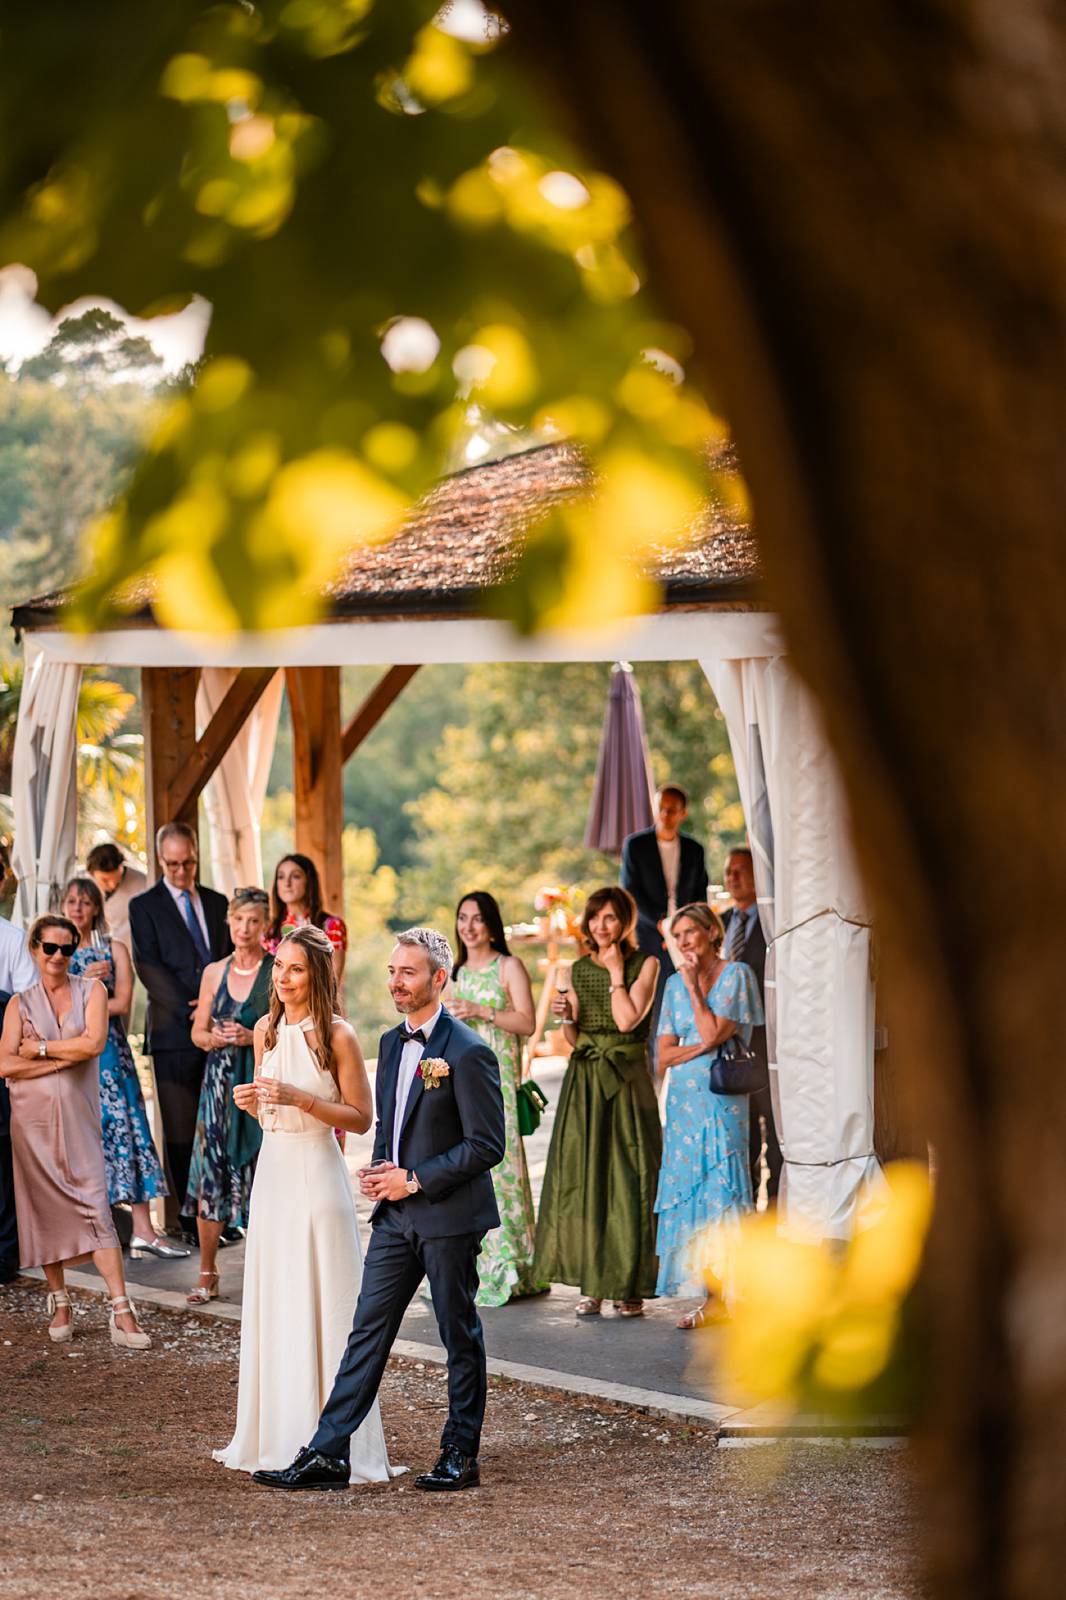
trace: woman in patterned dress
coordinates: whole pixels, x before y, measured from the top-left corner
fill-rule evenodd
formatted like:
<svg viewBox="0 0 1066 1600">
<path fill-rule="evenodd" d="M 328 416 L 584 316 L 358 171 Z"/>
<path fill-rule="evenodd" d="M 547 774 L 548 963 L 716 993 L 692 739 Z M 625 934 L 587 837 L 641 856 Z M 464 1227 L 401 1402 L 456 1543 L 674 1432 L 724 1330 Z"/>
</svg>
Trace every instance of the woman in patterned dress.
<svg viewBox="0 0 1066 1600">
<path fill-rule="evenodd" d="M 311 924 L 320 928 L 326 933 L 333 947 L 333 960 L 338 986 L 342 986 L 348 939 L 346 927 L 342 919 L 324 909 L 319 873 L 312 859 L 300 853 L 292 853 L 282 858 L 276 866 L 271 894 L 271 916 L 263 938 L 263 949 L 274 955 L 282 938 L 304 925 Z"/>
<path fill-rule="evenodd" d="M 682 954 L 682 964 L 665 986 L 658 1031 L 659 1070 L 668 1073 L 664 1154 L 657 1200 L 659 1273 L 657 1293 L 666 1296 L 704 1294 L 703 1305 L 681 1317 L 676 1326 L 692 1330 L 727 1314 L 732 1295 L 732 1263 L 741 1217 L 752 1208 L 748 1142 L 748 1102 L 746 1096 L 723 1096 L 710 1090 L 709 1078 L 714 1059 L 734 1034 L 749 1044 L 753 1026 L 763 1023 L 763 1011 L 755 974 L 747 964 L 722 959 L 723 924 L 707 903 L 685 906 L 671 919 L 671 932 Z"/>
<path fill-rule="evenodd" d="M 537 1232 L 535 1269 L 539 1276 L 580 1287 L 582 1294 L 575 1311 L 580 1317 L 600 1314 L 603 1298 L 611 1298 L 620 1317 L 641 1316 L 644 1298 L 654 1295 L 657 1271 L 652 1210 L 661 1154 L 661 1128 L 655 1093 L 646 1063 L 646 1046 L 659 962 L 635 948 L 636 903 L 625 889 L 609 885 L 588 897 L 581 930 L 589 952 L 572 965 L 571 992 L 552 1001 L 573 1050 L 559 1097 L 546 1168 Z"/>
<path fill-rule="evenodd" d="M 535 1012 L 529 976 L 522 962 L 508 951 L 499 905 L 491 894 L 478 890 L 462 897 L 456 912 L 456 948 L 460 954 L 452 973 L 453 986 L 446 1003 L 450 1013 L 477 1031 L 498 1058 L 505 1111 L 506 1148 L 503 1160 L 491 1170 L 501 1223 L 486 1235 L 478 1262 L 480 1285 L 476 1299 L 479 1306 L 501 1306 L 509 1300 L 544 1292 L 549 1284 L 536 1282 L 532 1270 L 534 1242 L 534 1212 L 524 1148 L 517 1121 L 517 1090 L 522 1074 L 522 1041 L 534 1032 Z"/>
<path fill-rule="evenodd" d="M 169 1193 L 158 1154 L 153 1143 L 142 1092 L 124 1024 L 131 1005 L 133 978 L 131 956 L 125 943 L 108 935 L 104 898 L 94 879 L 78 876 L 67 882 L 61 909 L 78 930 L 80 942 L 70 961 L 70 976 L 102 980 L 108 995 L 108 1037 L 99 1062 L 99 1088 L 102 1132 L 109 1204 L 129 1204 L 132 1215 L 131 1256 L 149 1254 L 166 1259 L 185 1258 L 190 1252 L 157 1233 L 151 1219 L 149 1201 Z"/>
<path fill-rule="evenodd" d="M 271 960 L 262 949 L 269 901 L 263 889 L 237 889 L 229 903 L 227 921 L 234 948 L 234 955 L 208 965 L 203 971 L 200 993 L 191 1028 L 193 1043 L 209 1053 L 201 1090 L 184 1213 L 196 1217 L 200 1249 L 200 1272 L 197 1286 L 186 1297 L 189 1304 L 201 1304 L 218 1297 L 217 1251 L 224 1227 L 246 1223 L 254 1162 L 235 1153 L 235 1139 L 244 1123 L 233 1103 L 239 1051 L 253 1047 L 255 1021 L 269 1009 Z"/>
</svg>

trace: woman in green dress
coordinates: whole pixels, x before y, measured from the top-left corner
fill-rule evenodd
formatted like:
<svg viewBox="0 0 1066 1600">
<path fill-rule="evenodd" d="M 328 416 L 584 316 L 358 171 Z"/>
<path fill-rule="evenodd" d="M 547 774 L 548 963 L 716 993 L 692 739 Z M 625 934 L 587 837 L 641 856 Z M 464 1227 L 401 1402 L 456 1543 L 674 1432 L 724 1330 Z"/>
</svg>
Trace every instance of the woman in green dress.
<svg viewBox="0 0 1066 1600">
<path fill-rule="evenodd" d="M 530 980 L 523 963 L 508 950 L 500 909 L 492 894 L 478 890 L 462 898 L 456 912 L 456 948 L 459 953 L 447 1002 L 449 1012 L 477 1031 L 498 1058 L 505 1111 L 506 1147 L 504 1158 L 491 1172 L 502 1223 L 486 1235 L 478 1262 L 480 1285 L 476 1300 L 479 1306 L 501 1306 L 509 1300 L 543 1292 L 548 1287 L 533 1278 L 534 1212 L 524 1148 L 517 1121 L 517 1090 L 522 1074 L 522 1041 L 534 1032 L 535 1016 Z"/>
<path fill-rule="evenodd" d="M 646 1064 L 646 1046 L 659 962 L 635 948 L 636 904 L 626 890 L 613 886 L 596 890 L 588 899 L 581 928 L 589 953 L 573 963 L 570 994 L 557 996 L 552 1004 L 573 1050 L 559 1098 L 542 1192 L 534 1268 L 537 1276 L 578 1286 L 583 1294 L 576 1307 L 578 1316 L 598 1315 L 604 1298 L 612 1299 L 619 1316 L 641 1316 L 644 1299 L 655 1294 L 657 1267 L 653 1210 L 662 1149 L 661 1123 L 654 1089 Z"/>
</svg>

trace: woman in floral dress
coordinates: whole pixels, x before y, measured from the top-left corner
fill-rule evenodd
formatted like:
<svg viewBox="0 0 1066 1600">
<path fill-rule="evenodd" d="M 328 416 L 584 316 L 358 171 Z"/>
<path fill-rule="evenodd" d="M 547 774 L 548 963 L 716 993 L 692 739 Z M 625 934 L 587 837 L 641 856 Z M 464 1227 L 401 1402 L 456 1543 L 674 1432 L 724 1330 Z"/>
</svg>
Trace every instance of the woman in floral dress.
<svg viewBox="0 0 1066 1600">
<path fill-rule="evenodd" d="M 70 976 L 101 979 L 108 992 L 108 1038 L 99 1063 L 101 1121 L 109 1204 L 129 1204 L 132 1214 L 131 1254 L 149 1254 L 168 1259 L 186 1257 L 189 1252 L 157 1233 L 151 1220 L 149 1202 L 168 1193 L 162 1166 L 153 1143 L 143 1097 L 125 1027 L 132 996 L 133 974 L 130 954 L 124 942 L 108 937 L 104 900 L 96 883 L 88 877 L 71 878 L 65 889 L 61 911 L 76 925 L 81 941 L 70 962 Z"/>
<path fill-rule="evenodd" d="M 523 963 L 508 950 L 499 906 L 491 894 L 477 890 L 462 898 L 456 912 L 456 948 L 459 953 L 447 1002 L 449 1012 L 479 1033 L 498 1058 L 505 1111 L 506 1148 L 503 1160 L 491 1171 L 502 1224 L 485 1236 L 478 1262 L 479 1279 L 478 1306 L 501 1306 L 511 1299 L 544 1292 L 549 1285 L 535 1281 L 532 1271 L 534 1240 L 534 1212 L 524 1148 L 517 1121 L 517 1089 L 522 1077 L 522 1042 L 534 1032 L 535 1016 L 530 980 Z"/>
<path fill-rule="evenodd" d="M 753 1026 L 763 1023 L 763 1011 L 755 973 L 746 963 L 722 960 L 723 925 L 707 903 L 685 906 L 673 917 L 670 928 L 683 960 L 665 988 L 658 1030 L 658 1065 L 668 1076 L 664 1152 L 657 1198 L 659 1275 L 656 1293 L 666 1296 L 704 1294 L 704 1304 L 681 1317 L 676 1326 L 689 1330 L 726 1315 L 731 1301 L 734 1253 L 741 1217 L 752 1209 L 748 1140 L 748 1097 L 719 1095 L 710 1089 L 710 1071 L 715 1058 L 734 1035 L 749 1044 Z"/>
</svg>

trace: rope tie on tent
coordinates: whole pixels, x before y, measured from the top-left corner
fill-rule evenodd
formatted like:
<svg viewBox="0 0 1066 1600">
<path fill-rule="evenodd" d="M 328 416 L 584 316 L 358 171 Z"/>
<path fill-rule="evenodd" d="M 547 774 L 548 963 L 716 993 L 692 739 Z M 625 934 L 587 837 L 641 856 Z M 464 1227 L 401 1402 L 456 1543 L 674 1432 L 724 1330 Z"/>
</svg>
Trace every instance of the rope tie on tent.
<svg viewBox="0 0 1066 1600">
<path fill-rule="evenodd" d="M 775 933 L 768 943 L 768 948 L 812 922 L 826 916 L 836 916 L 840 922 L 860 928 L 869 929 L 873 926 L 870 922 L 844 916 L 833 907 L 827 907 L 814 913 L 789 927 Z"/>
<path fill-rule="evenodd" d="M 785 1164 L 813 1168 L 828 1168 L 851 1161 L 871 1159 L 878 1159 L 875 1151 L 869 1151 L 825 1161 L 802 1161 L 790 1158 L 782 1151 L 782 1158 Z"/>
</svg>

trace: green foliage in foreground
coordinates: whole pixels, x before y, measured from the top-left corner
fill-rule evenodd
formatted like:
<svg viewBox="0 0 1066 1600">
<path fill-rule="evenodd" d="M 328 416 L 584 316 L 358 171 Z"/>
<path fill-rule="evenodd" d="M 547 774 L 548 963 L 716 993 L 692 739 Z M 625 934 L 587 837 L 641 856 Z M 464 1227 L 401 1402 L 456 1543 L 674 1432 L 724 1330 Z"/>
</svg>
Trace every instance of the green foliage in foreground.
<svg viewBox="0 0 1066 1600">
<path fill-rule="evenodd" d="M 644 292 L 624 194 L 561 142 L 523 74 L 519 42 L 486 15 L 483 37 L 462 40 L 426 0 L 169 0 L 100 0 L 78 7 L 9 7 L 0 57 L 0 252 L 37 272 L 42 303 L 54 309 L 84 294 L 108 295 L 139 317 L 171 312 L 199 294 L 214 307 L 205 365 L 193 393 L 173 399 L 122 506 L 96 522 L 79 615 L 87 622 L 107 614 L 117 584 L 154 571 L 163 622 L 209 627 L 286 625 L 312 614 L 321 585 L 353 542 L 386 538 L 443 464 L 470 397 L 504 422 L 584 444 L 599 477 L 596 496 L 557 511 L 527 549 L 528 575 L 499 599 L 525 625 L 631 613 L 655 598 L 630 558 L 688 527 L 703 489 L 702 449 L 722 427 L 684 380 L 687 336 L 658 320 Z"/>
</svg>

